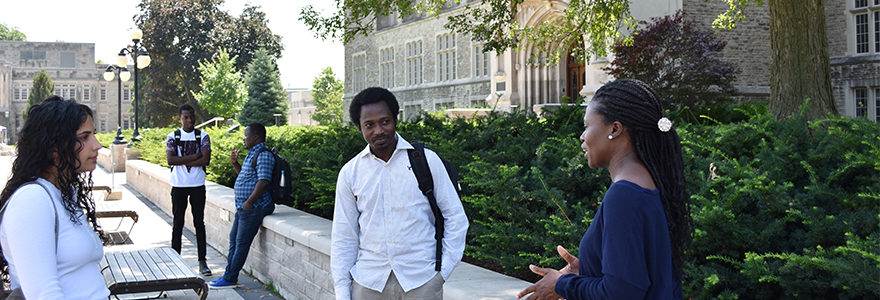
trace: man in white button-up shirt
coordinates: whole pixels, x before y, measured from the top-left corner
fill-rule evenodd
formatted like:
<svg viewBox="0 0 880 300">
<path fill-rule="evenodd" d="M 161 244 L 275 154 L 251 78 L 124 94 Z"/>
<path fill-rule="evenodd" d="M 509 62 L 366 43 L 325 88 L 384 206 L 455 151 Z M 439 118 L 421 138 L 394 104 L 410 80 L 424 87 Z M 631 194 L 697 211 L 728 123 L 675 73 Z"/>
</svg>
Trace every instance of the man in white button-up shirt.
<svg viewBox="0 0 880 300">
<path fill-rule="evenodd" d="M 331 248 L 331 268 L 337 300 L 392 299 L 442 299 L 442 286 L 462 258 L 468 221 L 457 193 L 450 180 L 440 158 L 430 149 L 425 153 L 435 185 L 435 198 L 445 220 L 445 227 L 442 242 L 442 270 L 435 272 L 435 260 L 434 217 L 427 198 L 420 191 L 407 154 L 407 149 L 413 149 L 412 145 L 396 133 L 398 102 L 392 93 L 382 88 L 368 88 L 358 94 L 353 100 L 349 110 L 352 121 L 369 145 L 342 168 L 337 181 Z"/>
</svg>

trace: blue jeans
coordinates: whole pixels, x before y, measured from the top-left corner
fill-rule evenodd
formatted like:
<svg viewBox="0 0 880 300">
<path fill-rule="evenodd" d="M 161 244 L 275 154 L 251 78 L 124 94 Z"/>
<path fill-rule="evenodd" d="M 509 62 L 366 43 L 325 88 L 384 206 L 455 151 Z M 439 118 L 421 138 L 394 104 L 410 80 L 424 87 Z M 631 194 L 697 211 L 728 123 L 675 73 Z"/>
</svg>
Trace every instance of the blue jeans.
<svg viewBox="0 0 880 300">
<path fill-rule="evenodd" d="M 274 202 L 264 207 L 255 207 L 251 210 L 236 209 L 233 225 L 229 237 L 230 242 L 225 273 L 223 279 L 229 282 L 237 283 L 239 273 L 243 267 L 249 252 L 251 244 L 261 226 L 262 221 L 264 217 L 273 213 L 275 208 Z"/>
</svg>

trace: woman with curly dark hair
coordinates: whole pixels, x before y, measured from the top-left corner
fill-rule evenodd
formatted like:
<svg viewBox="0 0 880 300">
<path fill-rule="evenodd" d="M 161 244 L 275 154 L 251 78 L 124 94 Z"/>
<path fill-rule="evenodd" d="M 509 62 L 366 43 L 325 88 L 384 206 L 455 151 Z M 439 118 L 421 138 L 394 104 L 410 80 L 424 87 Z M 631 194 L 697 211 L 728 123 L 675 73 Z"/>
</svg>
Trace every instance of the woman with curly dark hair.
<svg viewBox="0 0 880 300">
<path fill-rule="evenodd" d="M 584 131 L 580 137 L 590 168 L 608 168 L 613 183 L 607 190 L 595 216 L 579 245 L 579 257 L 575 258 L 559 245 L 556 250 L 570 264 L 561 270 L 529 266 L 533 272 L 544 277 L 537 283 L 519 292 L 518 299 L 531 293 L 527 300 L 588 299 L 682 299 L 682 256 L 691 238 L 691 227 L 680 140 L 670 120 L 664 116 L 659 97 L 649 86 L 638 80 L 620 79 L 600 87 L 587 107 L 584 119 Z"/>
<path fill-rule="evenodd" d="M 96 167 L 98 151 L 102 147 L 95 137 L 95 128 L 92 113 L 88 106 L 54 96 L 29 109 L 25 123 L 19 134 L 11 176 L 0 196 L 0 202 L 3 206 L 0 224 L 0 246 L 3 258 L 0 262 L 0 275 L 13 289 L 21 288 L 26 299 L 107 299 L 109 293 L 99 268 L 99 262 L 103 256 L 102 233 L 95 214 L 95 205 L 91 195 L 92 182 L 91 173 Z"/>
</svg>

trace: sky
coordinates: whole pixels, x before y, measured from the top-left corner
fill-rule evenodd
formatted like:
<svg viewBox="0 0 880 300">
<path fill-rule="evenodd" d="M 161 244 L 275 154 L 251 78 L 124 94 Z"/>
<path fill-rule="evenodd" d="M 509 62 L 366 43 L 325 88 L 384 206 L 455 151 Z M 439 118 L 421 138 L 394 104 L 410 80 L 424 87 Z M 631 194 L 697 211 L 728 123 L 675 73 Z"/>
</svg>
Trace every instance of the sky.
<svg viewBox="0 0 880 300">
<path fill-rule="evenodd" d="M 95 61 L 113 62 L 120 49 L 131 43 L 128 32 L 134 27 L 133 17 L 139 12 L 137 6 L 141 0 L 91 0 L 81 1 L 59 0 L 0 0 L 0 22 L 12 27 L 16 27 L 26 35 L 28 41 L 51 42 L 59 41 L 83 43 L 95 43 Z M 340 79 L 344 78 L 344 45 L 338 41 L 322 41 L 316 38 L 298 18 L 301 7 L 311 4 L 326 15 L 330 14 L 334 8 L 334 1 L 324 0 L 226 0 L 221 9 L 236 17 L 240 15 L 246 3 L 253 5 L 259 5 L 269 21 L 268 25 L 274 34 L 280 35 L 285 48 L 278 63 L 284 88 L 311 88 L 314 79 L 324 67 L 330 66 Z"/>
</svg>

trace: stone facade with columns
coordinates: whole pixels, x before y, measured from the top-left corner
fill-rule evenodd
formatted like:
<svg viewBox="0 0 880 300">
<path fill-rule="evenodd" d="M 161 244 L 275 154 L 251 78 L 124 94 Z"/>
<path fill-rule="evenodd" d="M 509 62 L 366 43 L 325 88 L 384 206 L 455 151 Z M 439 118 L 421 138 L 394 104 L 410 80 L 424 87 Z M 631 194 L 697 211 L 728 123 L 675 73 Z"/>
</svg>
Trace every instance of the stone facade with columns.
<svg viewBox="0 0 880 300">
<path fill-rule="evenodd" d="M 345 113 L 352 98 L 362 89 L 373 86 L 381 86 L 393 91 L 401 105 L 401 117 L 405 120 L 421 111 L 457 108 L 490 108 L 503 111 L 515 109 L 529 109 L 539 111 L 541 107 L 561 103 L 564 95 L 569 98 L 583 96 L 590 97 L 600 86 L 612 79 L 597 66 L 564 57 L 557 63 L 529 60 L 539 49 L 527 46 L 520 51 L 509 50 L 503 53 L 481 53 L 481 43 L 464 34 L 453 34 L 443 28 L 448 15 L 464 12 L 467 4 L 479 4 L 477 0 L 468 0 L 449 7 L 438 17 L 412 16 L 405 18 L 387 16 L 376 18 L 375 31 L 366 36 L 359 36 L 345 46 Z M 766 6 L 748 8 L 749 19 L 739 22 L 736 29 L 720 33 L 730 42 L 723 55 L 725 59 L 737 63 L 743 70 L 735 84 L 746 99 L 766 99 L 769 94 L 769 14 Z M 700 20 L 708 29 L 713 19 L 725 9 L 722 3 L 710 3 L 700 0 L 635 0 L 630 4 L 632 16 L 639 21 L 671 14 L 680 9 L 685 10 L 691 19 Z M 544 21 L 560 18 L 568 5 L 568 0 L 527 0 L 521 4 L 516 19 L 526 25 L 537 25 Z M 614 58 L 592 57 L 591 62 L 608 61 Z"/>
</svg>

